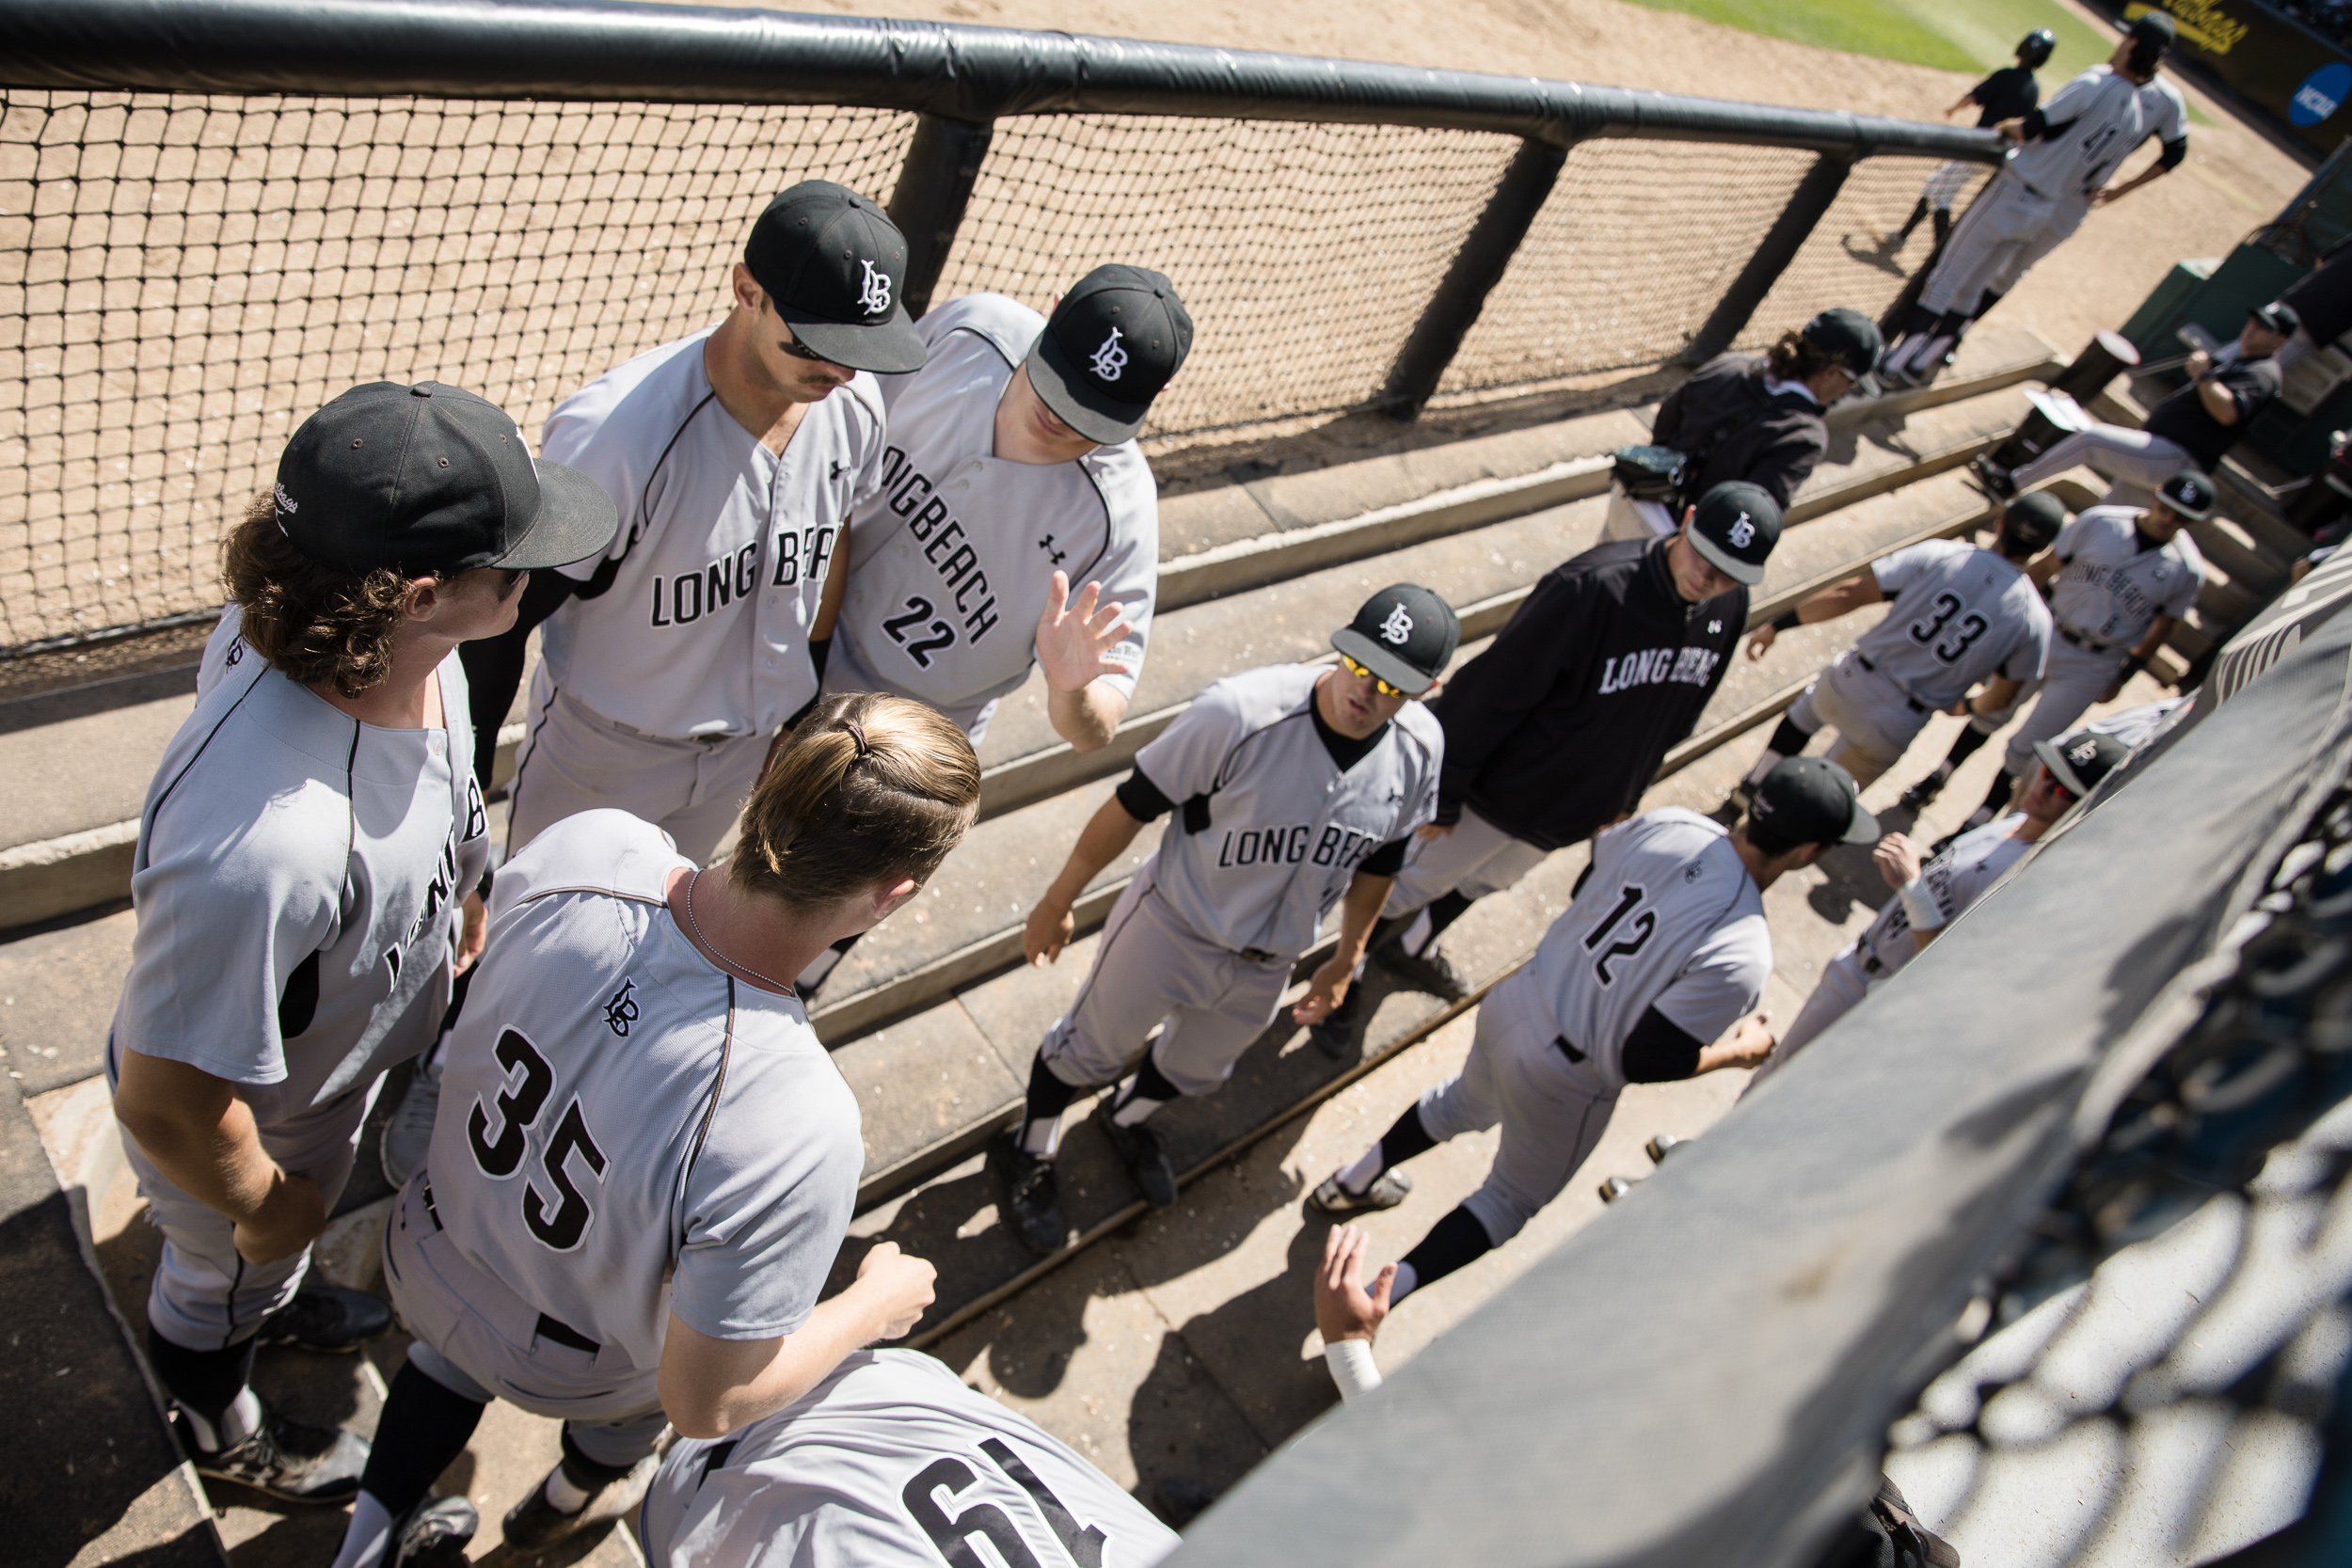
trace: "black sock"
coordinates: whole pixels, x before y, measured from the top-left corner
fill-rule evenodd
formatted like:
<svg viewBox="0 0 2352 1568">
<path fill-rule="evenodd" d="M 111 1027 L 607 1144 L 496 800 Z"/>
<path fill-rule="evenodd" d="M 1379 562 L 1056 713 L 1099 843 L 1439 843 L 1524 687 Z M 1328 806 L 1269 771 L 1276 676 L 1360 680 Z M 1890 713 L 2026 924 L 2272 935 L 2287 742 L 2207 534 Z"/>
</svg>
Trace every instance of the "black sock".
<svg viewBox="0 0 2352 1568">
<path fill-rule="evenodd" d="M 1379 947 L 1401 936 L 1418 918 L 1420 911 L 1415 910 L 1397 916 L 1383 916 L 1376 920 L 1366 942 L 1367 951 Z"/>
<path fill-rule="evenodd" d="M 218 1433 L 230 1408 L 248 1385 L 258 1342 L 252 1338 L 222 1350 L 193 1351 L 164 1338 L 150 1326 L 146 1347 L 150 1364 L 163 1386 L 176 1402 Z"/>
<path fill-rule="evenodd" d="M 1955 771 L 1991 738 L 1990 735 L 1971 724 L 1964 727 L 1953 744 L 1945 761 L 1946 772 Z"/>
<path fill-rule="evenodd" d="M 581 1490 L 592 1492 L 627 1477 L 634 1469 L 634 1463 L 616 1466 L 600 1463 L 585 1455 L 577 1445 L 571 1424 L 567 1421 L 561 1432 L 562 1467 L 568 1481 Z"/>
<path fill-rule="evenodd" d="M 2005 770 L 1996 776 L 1994 784 L 1983 803 L 1982 809 L 1990 813 L 1994 819 L 2003 815 L 2008 806 L 2017 782 Z"/>
<path fill-rule="evenodd" d="M 1784 758 L 1801 755 L 1813 734 L 1802 728 L 1791 719 L 1784 716 L 1768 743 L 1768 750 L 1777 752 Z"/>
<path fill-rule="evenodd" d="M 1416 1289 L 1424 1287 L 1471 1262 L 1491 1249 L 1492 1243 L 1482 1223 L 1465 1207 L 1457 1207 L 1441 1219 L 1401 1262 L 1413 1268 Z"/>
<path fill-rule="evenodd" d="M 1136 1074 L 1128 1094 L 1122 1098 L 1120 1103 L 1139 1098 L 1164 1103 L 1181 1098 L 1181 1091 L 1165 1078 L 1152 1054 L 1147 1053 Z"/>
<path fill-rule="evenodd" d="M 1431 922 L 1429 937 L 1421 949 L 1423 955 L 1429 953 L 1443 931 L 1470 908 L 1473 900 L 1456 892 L 1447 892 L 1425 908 Z"/>
<path fill-rule="evenodd" d="M 376 1427 L 360 1485 L 397 1521 L 427 1495 L 437 1478 L 464 1451 L 486 1407 L 446 1387 L 411 1362 L 404 1365 L 393 1381 Z"/>
<path fill-rule="evenodd" d="M 1078 1091 L 1063 1082 L 1050 1070 L 1041 1052 L 1034 1059 L 1026 1093 L 1024 1118 L 1016 1137 L 1022 1148 L 1035 1158 L 1050 1159 L 1059 1117 Z"/>
<path fill-rule="evenodd" d="M 1939 247 L 1944 245 L 1953 228 L 1953 220 L 1949 209 L 1936 209 L 1932 218 L 1932 229 L 1934 245 Z"/>
<path fill-rule="evenodd" d="M 1415 1104 L 1408 1106 L 1379 1140 L 1383 1170 L 1404 1163 L 1435 1147 L 1438 1141 L 1427 1132 Z"/>
</svg>

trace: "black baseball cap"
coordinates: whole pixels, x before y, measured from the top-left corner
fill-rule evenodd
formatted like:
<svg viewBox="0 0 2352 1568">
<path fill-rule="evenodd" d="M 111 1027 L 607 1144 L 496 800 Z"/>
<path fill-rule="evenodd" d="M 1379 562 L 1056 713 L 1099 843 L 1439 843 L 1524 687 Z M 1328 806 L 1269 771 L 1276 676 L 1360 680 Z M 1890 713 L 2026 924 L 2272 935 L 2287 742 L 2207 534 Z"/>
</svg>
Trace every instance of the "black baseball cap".
<svg viewBox="0 0 2352 1568">
<path fill-rule="evenodd" d="M 1063 295 L 1025 360 L 1031 384 L 1048 408 L 1074 432 L 1100 444 L 1114 444 L 1133 438 L 1142 427 L 1153 399 L 1176 374 L 1188 354 L 1195 332 L 1191 319 L 1168 277 L 1147 268 L 1110 263 L 1091 270 Z"/>
<path fill-rule="evenodd" d="M 410 574 L 453 573 L 488 567 L 527 570 L 564 565 L 599 553 L 609 546 L 618 527 L 617 508 L 599 483 L 576 468 L 533 459 L 515 421 L 493 404 L 452 385 L 374 382 L 345 391 L 305 420 L 282 451 L 274 492 L 276 522 L 287 540 L 315 562 L 354 575 L 387 566 Z"/>
<path fill-rule="evenodd" d="M 2079 800 L 2087 797 L 2110 773 L 2129 760 L 2133 753 L 2131 748 L 2115 736 L 2086 729 L 2056 739 L 2037 741 L 2032 747 L 2035 754 L 2061 785 Z"/>
<path fill-rule="evenodd" d="M 2209 477 L 2196 468 L 2183 468 L 2163 482 L 2157 495 L 2169 509 L 2189 522 L 2202 521 L 2211 515 L 2216 499 L 2215 487 Z"/>
<path fill-rule="evenodd" d="M 1331 646 L 1409 695 L 1419 696 L 1430 689 L 1454 656 L 1459 641 L 1459 621 L 1445 600 L 1428 588 L 1401 582 L 1383 589 L 1365 601 L 1349 626 L 1332 634 Z"/>
<path fill-rule="evenodd" d="M 2171 16 L 2163 10 L 2150 9 L 2133 22 L 2126 33 L 2144 53 L 2160 54 L 2173 46 L 2177 39 L 2177 27 Z"/>
<path fill-rule="evenodd" d="M 1768 826 L 1778 838 L 1794 845 L 1816 843 L 1876 843 L 1882 832 L 1875 816 L 1860 805 L 1856 783 L 1842 767 L 1819 757 L 1796 756 L 1782 760 L 1756 787 L 1748 810 L 1752 820 Z"/>
<path fill-rule="evenodd" d="M 1691 528 L 1692 543 L 1703 558 L 1738 582 L 1751 587 L 1764 579 L 1766 562 L 1782 533 L 1783 516 L 1779 504 L 1770 494 L 1753 483 L 1734 481 L 1714 485 L 1697 501 Z"/>
<path fill-rule="evenodd" d="M 2250 319 L 2266 329 L 2283 336 L 2291 337 L 2302 325 L 2300 315 L 2294 308 L 2283 301 L 2275 301 L 2252 309 L 2249 312 Z"/>
<path fill-rule="evenodd" d="M 836 182 L 813 180 L 795 184 L 774 198 L 756 219 L 744 249 L 744 262 L 797 340 L 834 363 L 854 370 L 888 373 L 920 370 L 928 352 L 902 302 L 909 254 L 903 235 L 879 205 Z"/>
<path fill-rule="evenodd" d="M 2003 535 L 2009 546 L 2037 552 L 2053 542 L 2066 524 L 2066 513 L 2062 502 L 2046 491 L 2033 491 L 2007 502 L 2003 515 Z"/>
<path fill-rule="evenodd" d="M 1849 308 L 1833 308 L 1818 313 L 1802 330 L 1802 338 L 1831 354 L 1837 363 L 1858 380 L 1871 373 L 1877 367 L 1884 346 L 1880 327 L 1869 318 Z"/>
</svg>

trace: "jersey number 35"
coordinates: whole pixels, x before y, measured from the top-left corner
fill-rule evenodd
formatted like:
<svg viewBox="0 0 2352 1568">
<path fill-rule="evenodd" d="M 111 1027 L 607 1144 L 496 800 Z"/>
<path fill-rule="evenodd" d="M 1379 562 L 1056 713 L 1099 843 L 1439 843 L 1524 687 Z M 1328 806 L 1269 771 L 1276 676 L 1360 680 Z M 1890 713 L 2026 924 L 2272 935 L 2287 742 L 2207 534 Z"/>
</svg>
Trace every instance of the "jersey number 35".
<svg viewBox="0 0 2352 1568">
<path fill-rule="evenodd" d="M 548 1103 L 556 1077 L 547 1059 L 518 1032 L 509 1028 L 499 1039 L 493 1055 L 510 1076 L 496 1095 L 497 1137 L 490 1137 L 493 1112 L 477 1097 L 468 1119 L 467 1139 L 475 1163 L 485 1175 L 502 1181 L 517 1173 L 528 1151 L 528 1133 Z M 529 1232 L 552 1250 L 565 1253 L 579 1246 L 594 1216 L 589 1197 L 572 1180 L 565 1164 L 576 1153 L 599 1183 L 609 1163 L 587 1128 L 577 1096 L 568 1101 L 539 1164 L 558 1196 L 550 1201 L 533 1181 L 525 1181 L 519 1208 Z"/>
</svg>

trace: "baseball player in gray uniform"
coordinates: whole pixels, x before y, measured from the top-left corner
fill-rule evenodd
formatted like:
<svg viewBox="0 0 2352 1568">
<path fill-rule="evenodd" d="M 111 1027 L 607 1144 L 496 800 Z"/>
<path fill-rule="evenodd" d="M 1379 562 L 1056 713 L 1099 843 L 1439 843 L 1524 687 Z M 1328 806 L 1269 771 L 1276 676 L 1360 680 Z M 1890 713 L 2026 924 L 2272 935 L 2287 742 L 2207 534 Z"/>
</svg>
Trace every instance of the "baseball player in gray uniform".
<svg viewBox="0 0 2352 1568">
<path fill-rule="evenodd" d="M 1663 1082 L 1761 1061 L 1771 1042 L 1760 1020 L 1751 1019 L 1721 1044 L 1716 1040 L 1756 1007 L 1773 962 L 1761 894 L 1784 873 L 1810 863 L 1834 844 L 1874 842 L 1879 829 L 1845 771 L 1820 758 L 1788 758 L 1760 784 L 1748 820 L 1736 833 L 1684 807 L 1650 811 L 1596 835 L 1590 877 L 1524 966 L 1485 998 L 1463 1072 L 1422 1096 L 1359 1160 L 1325 1180 L 1310 1202 L 1334 1219 L 1403 1202 L 1411 1184 L 1396 1166 L 1440 1142 L 1501 1124 L 1501 1145 L 1486 1182 L 1397 1263 L 1389 1299 L 1394 1303 L 1507 1242 L 1563 1188 L 1597 1145 L 1628 1082 Z"/>
<path fill-rule="evenodd" d="M 2038 492 L 2009 503 L 1989 549 L 1958 540 L 1931 540 L 1894 552 L 1858 575 L 1815 594 L 1752 634 L 1747 645 L 1750 658 L 1761 657 L 1782 631 L 1836 618 L 1870 604 L 1889 603 L 1889 612 L 1835 661 L 1789 708 L 1751 773 L 1735 793 L 1735 803 L 1743 800 L 1784 756 L 1797 754 L 1825 723 L 1839 737 L 1831 756 L 1865 787 L 1899 760 L 1931 713 L 1955 709 L 1980 682 L 1999 682 L 1998 700 L 2005 703 L 2044 672 L 2052 640 L 2052 617 L 2026 566 L 2056 539 L 2066 516 L 2057 499 Z"/>
<path fill-rule="evenodd" d="M 688 1439 L 671 1448 L 646 1497 L 641 1519 L 645 1560 L 657 1568 L 783 1568 L 798 1564 L 1004 1564 L 1008 1568 L 1148 1568 L 1176 1548 L 1179 1537 L 1089 1462 L 1029 1420 L 967 1386 L 933 1357 L 902 1350 L 855 1352 L 803 1400 L 723 1440 Z"/>
<path fill-rule="evenodd" d="M 1960 836 L 1947 848 L 1930 854 L 1905 833 L 1887 833 L 1874 850 L 1874 863 L 1894 895 L 1856 942 L 1824 966 L 1821 979 L 1745 1089 L 1751 1092 L 1859 1002 L 1872 987 L 1892 977 L 1996 882 L 2077 802 L 2131 755 L 2132 747 L 2115 736 L 2085 730 L 2058 740 L 2034 743 L 2039 766 L 2015 812 Z"/>
<path fill-rule="evenodd" d="M 601 549 L 615 525 L 612 508 L 585 476 L 532 461 L 515 423 L 493 405 L 450 386 L 376 383 L 348 391 L 303 422 L 282 453 L 275 483 L 230 533 L 224 573 L 234 603 L 212 683 L 168 747 L 143 810 L 131 882 L 138 927 L 105 1059 L 127 1156 L 166 1241 L 148 1300 L 148 1352 L 199 1472 L 309 1503 L 351 1497 L 368 1449 L 356 1436 L 273 1413 L 248 1385 L 257 1342 L 347 1351 L 389 1323 L 382 1304 L 356 1291 L 303 1287 L 310 1249 L 350 1173 L 358 1135 L 384 1073 L 435 1037 L 465 939 L 460 912 L 487 866 L 486 816 L 474 779 L 466 686 L 452 649 L 512 621 L 525 573 Z"/>
<path fill-rule="evenodd" d="M 444 1093 L 427 1162 L 397 1196 L 383 1255 L 394 1303 L 416 1340 L 388 1399 L 337 1568 L 370 1568 L 417 1552 L 420 1533 L 469 1537 L 473 1512 L 465 1497 L 428 1500 L 430 1483 L 461 1451 L 492 1397 L 564 1421 L 563 1460 L 504 1519 L 505 1544 L 529 1551 L 563 1539 L 585 1518 L 632 1501 L 666 1423 L 690 1436 L 721 1437 L 801 1398 L 859 1345 L 906 1332 L 931 1296 L 930 1265 L 878 1247 L 844 1293 L 817 1301 L 850 1220 L 863 1162 L 858 1108 L 786 979 L 830 941 L 874 925 L 914 895 L 976 815 L 979 768 L 961 732 L 919 703 L 866 693 L 820 704 L 787 741 L 746 808 L 739 848 L 723 872 L 698 870 L 658 828 L 615 810 L 578 814 L 539 835 L 496 879 L 489 952 L 444 1048 Z"/>
<path fill-rule="evenodd" d="M 2185 528 L 2210 515 L 2215 502 L 2211 481 L 2190 468 L 2168 478 L 2148 509 L 2101 506 L 2085 510 L 2060 532 L 2052 552 L 2034 563 L 2027 575 L 2049 594 L 2057 636 L 2043 678 L 2012 694 L 1990 687 L 1972 702 L 1972 721 L 1935 772 L 1905 794 L 1905 803 L 1916 808 L 1933 798 L 1952 773 L 2031 698 L 2035 707 L 2010 737 L 2002 772 L 1967 827 L 1979 827 L 2003 813 L 2015 787 L 2035 767 L 2034 744 L 2066 732 L 2091 704 L 2113 700 L 2124 682 L 2145 666 L 2197 598 L 2203 579 L 2203 562 Z"/>
<path fill-rule="evenodd" d="M 2108 63 L 2089 68 L 2024 119 L 2000 170 L 1956 226 L 1897 345 L 1887 354 L 1881 380 L 1893 388 L 1931 379 L 1969 325 L 2015 286 L 2026 271 L 2077 230 L 2092 206 L 2112 202 L 2175 167 L 2186 158 L 2186 106 L 2177 88 L 2157 77 L 2159 63 L 2176 36 L 2172 19 L 2153 9 L 2134 22 Z M 2108 190 L 2106 182 L 2141 142 L 2153 135 L 2162 143 L 2159 159 L 2129 182 Z"/>
<path fill-rule="evenodd" d="M 815 180 L 789 187 L 762 213 L 732 274 L 731 310 L 719 325 L 627 361 L 559 405 L 544 429 L 544 453 L 593 474 L 619 508 L 624 525 L 607 551 L 538 583 L 514 633 L 469 657 L 480 724 L 501 721 L 522 670 L 524 634 L 545 622 L 512 798 L 507 853 L 516 853 L 549 823 L 590 807 L 620 807 L 665 830 L 693 860 L 709 858 L 751 789 L 775 736 L 816 699 L 820 675 L 812 648 L 827 639 L 840 587 L 827 570 L 856 498 L 874 488 L 882 469 L 884 406 L 871 372 L 909 372 L 924 364 L 924 343 L 901 304 L 906 243 L 878 206 L 841 186 Z"/>
<path fill-rule="evenodd" d="M 931 703 L 980 743 L 998 701 L 1042 666 L 1054 730 L 1080 752 L 1105 745 L 1124 712 L 1143 662 L 1157 578 L 1156 483 L 1136 440 L 1153 399 L 1183 364 L 1193 325 L 1168 279 L 1148 269 L 1112 265 L 1092 270 L 1059 301 L 1050 321 L 1005 294 L 975 293 L 933 309 L 915 325 L 929 355 L 921 372 L 880 378 L 889 423 L 878 490 L 856 510 L 850 532 L 849 578 L 825 674 L 827 690 L 886 690 Z"/>
<path fill-rule="evenodd" d="M 1295 966 L 1335 903 L 1343 906 L 1338 945 L 1292 1013 L 1299 1023 L 1318 1023 L 1344 995 L 1414 830 L 1433 816 L 1443 740 L 1438 722 L 1417 700 L 1432 691 L 1458 644 L 1458 622 L 1444 601 L 1426 588 L 1402 583 L 1379 591 L 1332 640 L 1342 664 L 1270 666 L 1217 680 L 1137 756 L 1135 770 L 1098 812 L 1028 921 L 1024 942 L 1032 963 L 1054 959 L 1073 934 L 1072 902 L 1152 819 L 1175 812 L 1154 854 L 1139 869 L 1109 914 L 1086 982 L 1037 1051 L 1019 1132 L 993 1147 L 1014 1234 L 1041 1256 L 1060 1248 L 1068 1234 L 1053 1171 L 1063 1111 L 1080 1090 L 1118 1083 L 1097 1112 L 1147 1202 L 1165 1208 L 1176 1200 L 1174 1169 L 1146 1117 L 1179 1096 L 1213 1093 L 1276 1016 Z"/>
</svg>

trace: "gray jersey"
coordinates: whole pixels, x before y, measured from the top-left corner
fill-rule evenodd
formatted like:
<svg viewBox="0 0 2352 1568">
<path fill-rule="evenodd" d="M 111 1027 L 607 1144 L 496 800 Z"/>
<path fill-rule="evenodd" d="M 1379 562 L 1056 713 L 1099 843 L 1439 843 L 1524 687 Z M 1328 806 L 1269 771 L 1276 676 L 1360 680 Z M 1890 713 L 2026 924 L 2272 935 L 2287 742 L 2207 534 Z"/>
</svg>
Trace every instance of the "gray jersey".
<svg viewBox="0 0 2352 1568">
<path fill-rule="evenodd" d="M 467 1260 L 583 1337 L 625 1351 L 639 1370 L 658 1366 L 669 1312 L 702 1333 L 723 1339 L 766 1339 L 798 1330 L 815 1305 L 850 1218 L 863 1159 L 857 1101 L 811 1030 L 800 1001 L 737 981 L 706 959 L 681 933 L 664 903 L 669 873 L 689 865 L 660 831 L 622 812 L 597 809 L 548 828 L 501 869 L 494 887 L 490 945 L 442 1053 L 442 1087 L 426 1171 L 438 1221 Z"/>
<path fill-rule="evenodd" d="M 880 472 L 883 411 L 874 378 L 862 373 L 808 407 L 782 455 L 771 451 L 720 405 L 703 366 L 707 329 L 629 360 L 562 403 L 545 424 L 543 454 L 593 475 L 616 503 L 621 525 L 605 555 L 557 569 L 587 585 L 543 625 L 544 678 L 599 715 L 649 736 L 675 739 L 771 734 L 816 695 L 817 680 L 806 643 L 839 528 Z"/>
<path fill-rule="evenodd" d="M 1581 893 L 1546 933 L 1531 964 L 1536 989 L 1560 1033 L 1608 1084 L 1623 1085 L 1622 1043 L 1650 1006 L 1702 1043 L 1711 1041 L 1756 1005 L 1773 960 L 1760 894 L 1722 826 L 1686 808 L 1668 807 L 1643 814 L 1595 836 L 1591 875 Z"/>
<path fill-rule="evenodd" d="M 2170 728 L 2179 714 L 2194 696 L 2171 696 L 2112 714 L 2084 725 L 2087 730 L 2112 736 L 2136 752 L 2144 747 Z"/>
<path fill-rule="evenodd" d="M 1965 833 L 1921 867 L 1920 881 L 1949 925 L 2032 847 L 2032 843 L 2010 836 L 2027 820 L 2022 813 L 2014 813 Z M 1868 973 L 1875 980 L 1901 969 L 1917 952 L 1911 921 L 1899 895 L 1889 899 L 1856 944 L 1866 958 L 1876 961 Z"/>
<path fill-rule="evenodd" d="M 1994 673 L 2025 683 L 2042 674 L 2052 637 L 2051 616 L 2034 585 L 2022 569 L 1994 552 L 1957 541 L 1935 539 L 1896 552 L 1876 562 L 1872 572 L 1892 604 L 1885 617 L 1858 640 L 1853 650 L 1883 676 L 1931 709 L 1947 708 Z"/>
<path fill-rule="evenodd" d="M 1039 313 L 1001 294 L 978 293 L 938 307 L 916 324 L 930 354 L 921 372 L 880 378 L 889 420 L 879 493 L 859 506 L 850 533 L 850 574 L 827 673 L 830 689 L 884 689 L 930 703 L 972 730 L 982 729 L 995 701 L 1026 680 L 1054 570 L 1066 572 L 1073 597 L 1089 579 L 1103 583 L 1103 601 L 1125 605 L 1131 625 L 1111 655 L 1125 671 L 1101 679 L 1130 697 L 1144 657 L 1155 590 L 1158 549 L 1156 483 L 1135 440 L 1104 447 L 1077 461 L 1040 466 L 993 456 L 995 413 L 1003 392 L 1044 325 Z"/>
<path fill-rule="evenodd" d="M 1342 773 L 1318 734 L 1311 712 L 1314 685 L 1326 668 L 1287 664 L 1249 671 L 1216 681 L 1136 757 L 1136 768 L 1176 807 L 1156 853 L 1155 891 L 1196 932 L 1231 950 L 1296 955 L 1311 944 L 1323 914 L 1344 894 L 1359 863 L 1381 845 L 1402 838 L 1434 816 L 1443 734 L 1436 719 L 1417 701 L 1404 705 L 1371 752 Z"/>
<path fill-rule="evenodd" d="M 473 741 L 462 666 L 448 657 L 437 672 L 444 717 L 441 729 L 400 730 L 363 724 L 266 664 L 237 634 L 232 611 L 208 647 L 209 685 L 167 748 L 144 807 L 131 880 L 138 925 L 111 1040 L 142 1053 L 186 1063 L 234 1085 L 260 1125 L 298 1145 L 306 1113 L 320 1112 L 431 1043 L 448 1001 L 460 906 L 488 863 L 487 817 L 472 771 Z"/>
<path fill-rule="evenodd" d="M 723 1440 L 683 1440 L 671 1449 L 645 1498 L 642 1519 L 646 1559 L 656 1568 L 811 1568 L 1001 1564 L 1010 1568 L 1147 1568 L 1175 1550 L 1177 1535 L 1084 1458 L 1025 1418 L 964 1385 L 939 1361 L 914 1352 L 885 1349 L 855 1352 L 803 1400 Z"/>
<path fill-rule="evenodd" d="M 2080 205 L 2105 186 L 2127 155 L 2151 135 L 2169 143 L 2185 136 L 2186 107 L 2176 87 L 2160 78 L 2140 87 L 2102 62 L 2078 74 L 2042 107 L 2042 115 L 2053 129 L 2047 137 L 2013 148 L 2006 154 L 2010 168 L 2040 195 Z"/>
<path fill-rule="evenodd" d="M 2132 506 L 2100 506 L 2083 511 L 2060 532 L 2054 548 L 2065 564 L 2052 581 L 2050 601 L 2058 627 L 2079 641 L 2120 650 L 2137 644 L 2159 614 L 2183 617 L 2195 601 L 2202 582 L 2204 562 L 2185 530 L 2159 548 L 2140 549 L 2136 522 L 2142 509 Z"/>
</svg>

